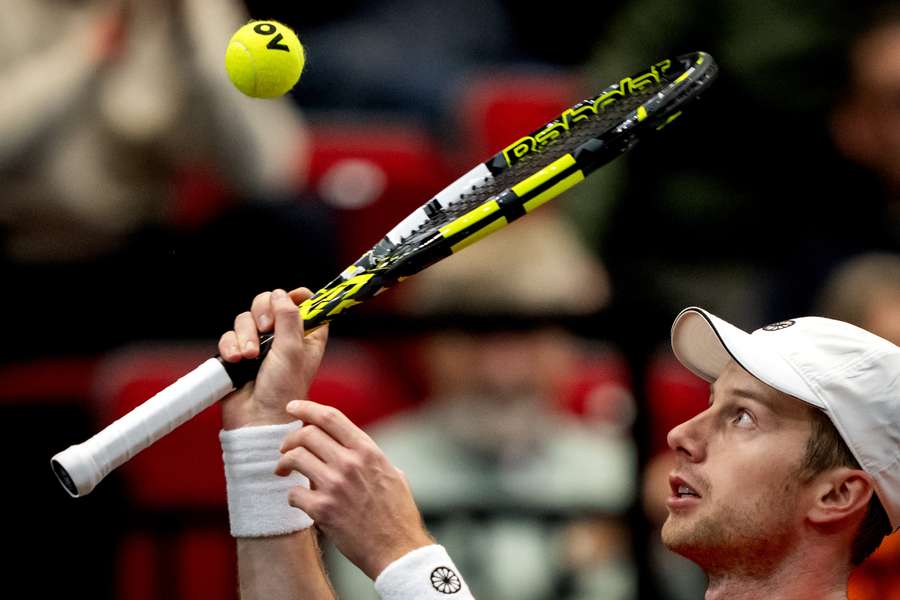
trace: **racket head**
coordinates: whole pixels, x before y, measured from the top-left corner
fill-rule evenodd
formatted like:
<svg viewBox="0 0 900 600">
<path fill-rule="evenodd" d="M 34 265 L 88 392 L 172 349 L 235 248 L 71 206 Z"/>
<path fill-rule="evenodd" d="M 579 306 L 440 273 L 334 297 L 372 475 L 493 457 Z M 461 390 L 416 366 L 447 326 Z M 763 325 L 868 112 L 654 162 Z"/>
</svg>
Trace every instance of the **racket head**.
<svg viewBox="0 0 900 600">
<path fill-rule="evenodd" d="M 545 203 L 579 182 L 592 172 L 613 160 L 642 140 L 656 135 L 684 113 L 715 79 L 718 68 L 713 58 L 705 52 L 696 52 L 658 61 L 645 70 L 610 84 L 597 95 L 577 103 L 543 126 L 515 141 L 464 175 L 402 221 L 369 251 L 300 306 L 306 330 L 310 331 L 392 286 L 450 255 L 459 251 Z"/>
</svg>

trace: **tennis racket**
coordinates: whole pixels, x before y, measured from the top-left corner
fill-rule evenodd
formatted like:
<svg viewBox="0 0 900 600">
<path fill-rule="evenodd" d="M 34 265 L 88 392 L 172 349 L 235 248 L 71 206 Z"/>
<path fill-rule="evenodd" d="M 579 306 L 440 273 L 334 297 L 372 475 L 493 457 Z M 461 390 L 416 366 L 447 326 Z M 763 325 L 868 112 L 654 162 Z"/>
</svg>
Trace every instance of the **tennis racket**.
<svg viewBox="0 0 900 600">
<path fill-rule="evenodd" d="M 543 127 L 517 140 L 462 176 L 395 226 L 381 241 L 299 307 L 307 333 L 388 288 L 529 213 L 576 184 L 644 139 L 655 135 L 682 114 L 714 80 L 718 68 L 710 55 L 698 52 L 658 62 L 639 74 L 623 78 L 592 98 L 579 102 Z M 54 472 L 69 494 L 75 497 L 87 494 L 111 471 L 201 411 L 254 378 L 273 338 L 270 334 L 261 339 L 259 359 L 228 363 L 215 356 L 88 440 L 55 455 L 50 462 Z"/>
</svg>

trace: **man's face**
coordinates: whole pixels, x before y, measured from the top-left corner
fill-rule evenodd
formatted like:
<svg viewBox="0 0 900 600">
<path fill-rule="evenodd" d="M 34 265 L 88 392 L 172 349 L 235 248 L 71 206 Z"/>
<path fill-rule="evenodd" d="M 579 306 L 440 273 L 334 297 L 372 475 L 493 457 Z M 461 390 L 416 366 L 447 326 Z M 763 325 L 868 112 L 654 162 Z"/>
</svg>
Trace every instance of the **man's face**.
<svg viewBox="0 0 900 600">
<path fill-rule="evenodd" d="M 809 411 L 814 410 L 803 403 L 764 384 L 732 360 L 712 387 L 709 408 L 670 432 L 667 441 L 677 455 L 676 466 L 670 477 L 672 492 L 667 501 L 669 514 L 662 530 L 662 541 L 672 550 L 693 560 L 706 569 L 764 568 L 789 548 L 799 532 L 805 510 L 801 484 L 797 476 L 803 460 L 810 431 Z"/>
<path fill-rule="evenodd" d="M 466 447 L 478 448 L 489 453 L 503 452 L 512 448 L 529 447 L 536 436 L 540 434 L 546 417 L 547 404 L 560 378 L 572 371 L 576 355 L 574 338 L 567 333 L 551 329 L 498 332 L 482 334 L 446 333 L 433 336 L 426 347 L 426 366 L 433 399 L 441 410 L 440 418 L 447 431 L 459 438 Z"/>
</svg>

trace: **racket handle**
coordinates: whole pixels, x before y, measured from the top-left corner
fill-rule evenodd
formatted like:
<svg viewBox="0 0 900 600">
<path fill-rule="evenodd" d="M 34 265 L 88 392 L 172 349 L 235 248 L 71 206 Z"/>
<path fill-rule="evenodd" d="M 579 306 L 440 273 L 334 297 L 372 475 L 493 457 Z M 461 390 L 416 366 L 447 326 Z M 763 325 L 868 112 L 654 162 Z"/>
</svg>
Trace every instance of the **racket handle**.
<svg viewBox="0 0 900 600">
<path fill-rule="evenodd" d="M 71 497 L 85 496 L 110 472 L 197 414 L 225 396 L 237 386 L 229 371 L 235 371 L 235 379 L 255 376 L 255 368 L 251 376 L 249 363 L 240 369 L 232 368 L 251 362 L 258 369 L 259 361 L 242 361 L 238 363 L 225 363 L 218 358 L 211 358 L 83 443 L 74 445 L 51 458 L 52 470 Z"/>
</svg>

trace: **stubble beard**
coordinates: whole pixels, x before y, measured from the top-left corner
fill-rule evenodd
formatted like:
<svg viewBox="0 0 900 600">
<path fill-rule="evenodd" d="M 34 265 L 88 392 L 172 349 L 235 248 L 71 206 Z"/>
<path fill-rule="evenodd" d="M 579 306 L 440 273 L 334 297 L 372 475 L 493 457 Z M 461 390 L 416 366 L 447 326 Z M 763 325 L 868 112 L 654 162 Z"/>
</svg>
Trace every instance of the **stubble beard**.
<svg viewBox="0 0 900 600">
<path fill-rule="evenodd" d="M 782 558 L 790 548 L 792 536 L 790 526 L 789 509 L 781 502 L 791 497 L 775 498 L 768 501 L 759 498 L 745 510 L 737 510 L 732 506 L 723 504 L 695 507 L 702 515 L 671 513 L 662 527 L 661 538 L 666 547 L 696 563 L 708 574 L 723 573 L 751 575 L 763 575 L 771 570 Z M 713 500 L 705 498 L 701 502 L 707 502 Z"/>
</svg>

